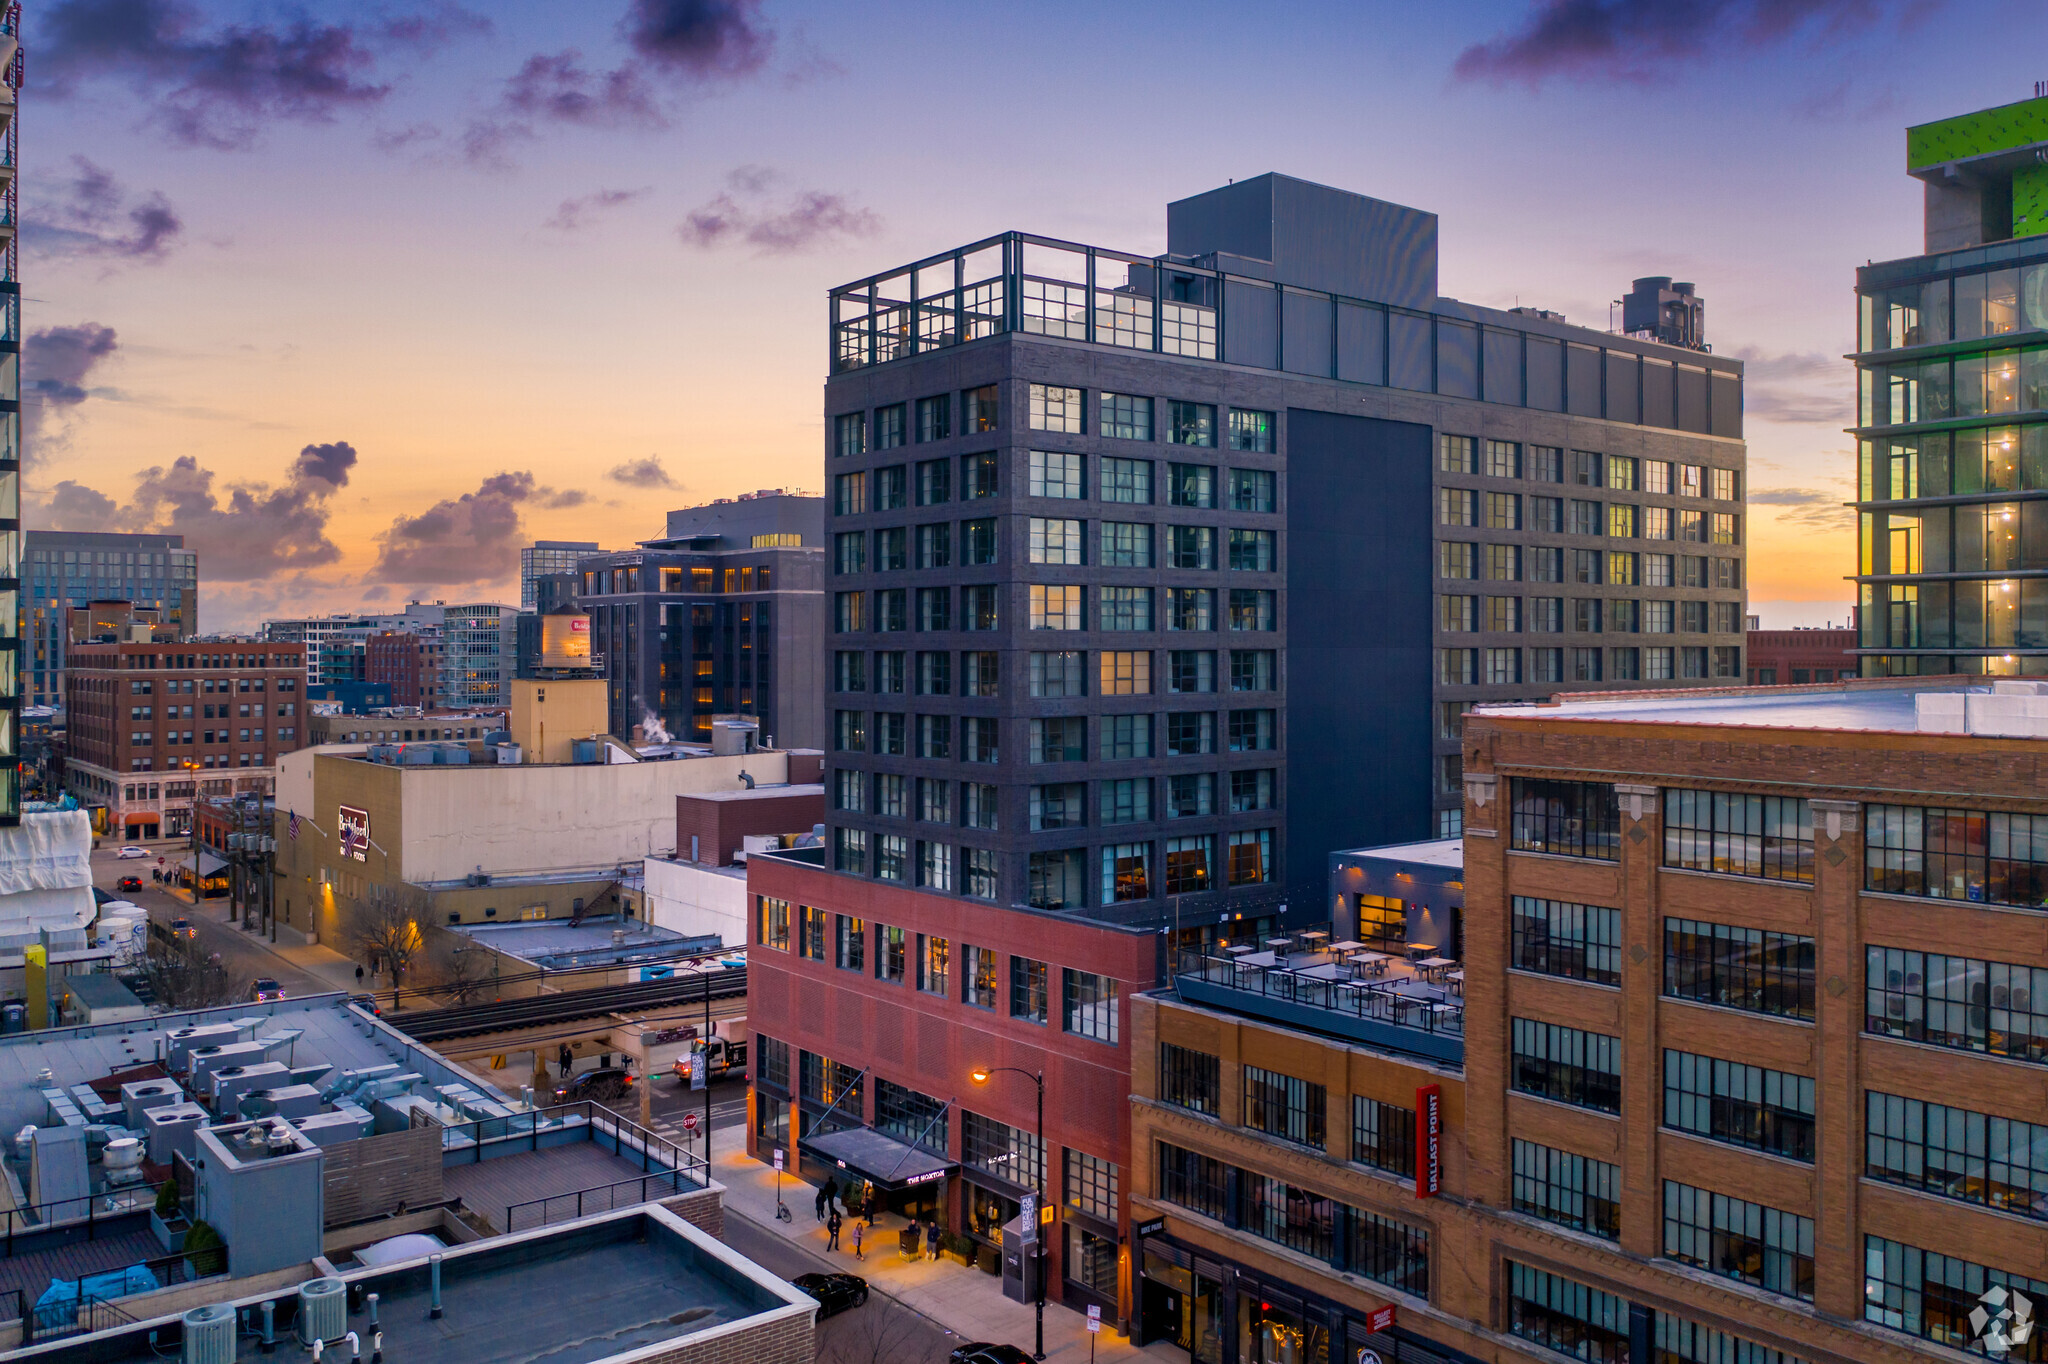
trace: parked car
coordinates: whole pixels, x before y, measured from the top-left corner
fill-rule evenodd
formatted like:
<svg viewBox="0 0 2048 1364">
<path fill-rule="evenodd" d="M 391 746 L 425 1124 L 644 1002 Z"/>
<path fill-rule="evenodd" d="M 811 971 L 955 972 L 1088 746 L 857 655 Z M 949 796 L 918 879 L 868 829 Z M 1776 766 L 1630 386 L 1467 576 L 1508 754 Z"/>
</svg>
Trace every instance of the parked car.
<svg viewBox="0 0 2048 1364">
<path fill-rule="evenodd" d="M 869 1291 L 867 1282 L 858 1276 L 842 1273 L 811 1273 L 798 1276 L 789 1282 L 820 1302 L 820 1319 L 866 1302 Z"/>
<path fill-rule="evenodd" d="M 124 893 L 129 892 L 139 892 L 144 887 L 141 878 L 134 876 L 126 876 L 119 879 L 117 883 L 117 890 Z"/>
<path fill-rule="evenodd" d="M 170 928 L 171 935 L 175 938 L 186 939 L 196 939 L 197 935 L 196 927 L 186 918 L 180 917 L 172 920 Z"/>
<path fill-rule="evenodd" d="M 579 1074 L 556 1086 L 553 1101 L 560 1103 L 591 1101 L 603 1102 L 623 1098 L 629 1093 L 635 1081 L 633 1075 L 623 1067 L 604 1067 Z"/>
<path fill-rule="evenodd" d="M 274 978 L 257 978 L 251 986 L 250 997 L 253 1002 L 269 1002 L 281 1000 L 285 997 L 285 992 Z"/>
<path fill-rule="evenodd" d="M 381 1017 L 381 1007 L 375 995 L 365 993 L 353 994 L 348 997 L 348 1003 L 365 1011 L 374 1017 Z"/>
<path fill-rule="evenodd" d="M 1032 1355 L 1019 1347 L 1004 1343 L 974 1342 L 955 1348 L 949 1356 L 949 1364 L 1032 1364 Z"/>
<path fill-rule="evenodd" d="M 136 845 L 124 845 L 119 848 L 116 855 L 118 860 L 146 859 L 151 855 L 147 849 Z"/>
</svg>

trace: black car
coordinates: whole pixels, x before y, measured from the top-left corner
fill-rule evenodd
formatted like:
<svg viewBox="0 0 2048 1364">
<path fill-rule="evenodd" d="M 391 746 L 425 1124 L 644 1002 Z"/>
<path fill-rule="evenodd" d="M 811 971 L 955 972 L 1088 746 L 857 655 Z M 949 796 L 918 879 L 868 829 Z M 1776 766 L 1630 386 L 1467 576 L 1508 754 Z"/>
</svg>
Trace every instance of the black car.
<svg viewBox="0 0 2048 1364">
<path fill-rule="evenodd" d="M 869 1290 L 867 1282 L 858 1276 L 842 1273 L 812 1273 L 798 1276 L 790 1281 L 795 1286 L 820 1301 L 820 1319 L 865 1302 L 868 1297 Z"/>
<path fill-rule="evenodd" d="M 949 1356 L 949 1364 L 1033 1364 L 1033 1358 L 1030 1353 L 1018 1347 L 1003 1343 L 973 1342 L 954 1349 Z"/>
<path fill-rule="evenodd" d="M 566 1103 L 587 1101 L 606 1102 L 626 1097 L 635 1081 L 630 1071 L 619 1067 L 603 1067 L 582 1073 L 557 1086 L 553 1092 L 555 1103 Z"/>
</svg>

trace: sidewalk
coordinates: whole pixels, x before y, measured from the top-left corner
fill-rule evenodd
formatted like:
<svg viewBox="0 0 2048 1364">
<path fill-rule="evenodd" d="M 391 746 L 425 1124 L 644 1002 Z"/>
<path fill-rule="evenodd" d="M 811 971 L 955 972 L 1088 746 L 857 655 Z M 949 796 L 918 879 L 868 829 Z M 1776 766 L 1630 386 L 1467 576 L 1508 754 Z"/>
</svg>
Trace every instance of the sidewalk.
<svg viewBox="0 0 2048 1364">
<path fill-rule="evenodd" d="M 194 908 L 196 912 L 232 927 L 245 938 L 301 971 L 325 983 L 327 988 L 352 993 L 387 987 L 372 987 L 366 980 L 359 984 L 355 974 L 358 963 L 331 948 L 321 945 L 282 941 L 272 942 L 266 934 L 244 931 L 238 921 L 230 923 L 228 916 L 228 902 L 223 899 L 206 899 Z M 182 901 L 190 899 L 188 894 L 171 889 L 172 896 Z"/>
<path fill-rule="evenodd" d="M 1002 1294 L 1000 1278 L 946 1259 L 905 1261 L 898 1252 L 898 1236 L 904 1220 L 891 1214 L 869 1232 L 864 1261 L 851 1254 L 851 1221 L 842 1229 L 840 1253 L 826 1252 L 827 1230 L 815 1220 L 815 1188 L 787 1173 L 781 1179 L 782 1200 L 794 1216 L 786 1225 L 775 1218 L 777 1176 L 773 1169 L 747 1157 L 736 1128 L 732 1130 L 736 1149 L 713 1156 L 714 1178 L 726 1187 L 725 1211 L 809 1249 L 842 1271 L 860 1275 L 874 1288 L 967 1340 L 1004 1342 L 1030 1350 L 1034 1339 L 1034 1304 L 1013 1302 Z M 1045 1308 L 1046 1359 L 1057 1364 L 1088 1364 L 1091 1348 L 1084 1315 L 1049 1298 Z M 1097 1364 L 1132 1364 L 1156 1361 L 1186 1364 L 1187 1352 L 1162 1343 L 1136 1348 L 1107 1321 L 1094 1341 Z"/>
</svg>

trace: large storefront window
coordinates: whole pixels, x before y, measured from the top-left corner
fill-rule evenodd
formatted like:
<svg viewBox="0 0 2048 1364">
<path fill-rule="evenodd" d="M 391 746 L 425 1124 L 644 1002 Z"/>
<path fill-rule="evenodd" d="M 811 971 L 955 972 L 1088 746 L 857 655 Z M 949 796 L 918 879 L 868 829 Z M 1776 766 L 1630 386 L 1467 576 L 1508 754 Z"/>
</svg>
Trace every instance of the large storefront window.
<svg viewBox="0 0 2048 1364">
<path fill-rule="evenodd" d="M 1174 1262 L 1174 1258 L 1155 1250 L 1145 1252 L 1142 1263 L 1141 1309 L 1143 1334 L 1147 1340 L 1170 1341 L 1188 1351 L 1193 1364 L 1222 1364 L 1223 1293 L 1219 1267 L 1201 1260 L 1192 1268 Z"/>
<path fill-rule="evenodd" d="M 1400 899 L 1360 893 L 1357 897 L 1357 940 L 1377 950 L 1400 951 L 1404 949 L 1407 937 L 1407 912 L 1404 904 Z"/>
<path fill-rule="evenodd" d="M 993 1243 L 1000 1243 L 1002 1226 L 1016 1216 L 1020 1210 L 1018 1202 L 977 1184 L 966 1184 L 969 1196 L 968 1211 L 968 1231 L 974 1236 Z"/>
<path fill-rule="evenodd" d="M 1065 1227 L 1064 1273 L 1068 1279 L 1101 1296 L 1114 1300 L 1118 1290 L 1118 1248 L 1115 1239 L 1101 1236 L 1070 1222 Z"/>
<path fill-rule="evenodd" d="M 1254 1298 L 1240 1294 L 1238 1306 L 1238 1358 L 1241 1364 L 1329 1364 L 1329 1333 L 1326 1324 L 1305 1313 L 1299 1304 L 1277 1296 Z"/>
</svg>

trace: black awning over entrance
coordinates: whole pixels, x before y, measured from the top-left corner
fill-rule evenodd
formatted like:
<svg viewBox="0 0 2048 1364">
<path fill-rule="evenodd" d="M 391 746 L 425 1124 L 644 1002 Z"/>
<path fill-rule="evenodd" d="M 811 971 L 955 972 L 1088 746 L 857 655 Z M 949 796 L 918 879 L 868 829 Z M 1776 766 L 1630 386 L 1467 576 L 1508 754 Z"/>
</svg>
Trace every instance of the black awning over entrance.
<svg viewBox="0 0 2048 1364">
<path fill-rule="evenodd" d="M 817 1158 L 846 1169 L 874 1183 L 883 1192 L 896 1192 L 945 1179 L 957 1167 L 952 1161 L 870 1127 L 862 1126 L 799 1139 L 799 1148 Z"/>
</svg>

